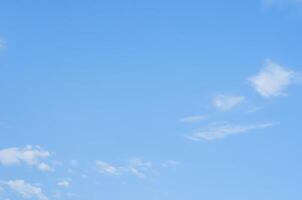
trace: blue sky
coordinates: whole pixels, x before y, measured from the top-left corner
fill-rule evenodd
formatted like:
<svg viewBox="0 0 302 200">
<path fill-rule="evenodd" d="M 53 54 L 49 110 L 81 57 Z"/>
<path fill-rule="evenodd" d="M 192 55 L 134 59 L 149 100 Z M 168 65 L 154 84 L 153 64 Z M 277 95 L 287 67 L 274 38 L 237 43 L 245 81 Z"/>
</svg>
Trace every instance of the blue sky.
<svg viewBox="0 0 302 200">
<path fill-rule="evenodd" d="M 103 199 L 122 200 L 201 200 L 269 200 L 300 199 L 302 174 L 301 148 L 302 78 L 301 41 L 302 29 L 302 2 L 298 0 L 210 1 L 161 1 L 157 0 L 129 1 L 66 1 L 22 1 L 0 1 L 0 109 L 0 200 L 30 199 L 35 200 L 98 200 Z"/>
</svg>

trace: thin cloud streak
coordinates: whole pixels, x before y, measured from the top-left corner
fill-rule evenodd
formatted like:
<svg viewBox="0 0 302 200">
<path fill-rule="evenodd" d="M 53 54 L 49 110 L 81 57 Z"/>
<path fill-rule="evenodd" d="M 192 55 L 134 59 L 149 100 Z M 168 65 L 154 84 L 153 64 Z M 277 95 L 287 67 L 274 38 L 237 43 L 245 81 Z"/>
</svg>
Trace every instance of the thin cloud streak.
<svg viewBox="0 0 302 200">
<path fill-rule="evenodd" d="M 204 120 L 208 118 L 208 116 L 202 115 L 197 115 L 195 116 L 191 116 L 185 117 L 180 119 L 179 122 L 184 123 L 197 123 Z"/>
<path fill-rule="evenodd" d="M 199 141 L 204 140 L 209 141 L 221 139 L 223 139 L 230 136 L 235 135 L 246 133 L 253 130 L 261 129 L 265 129 L 273 126 L 276 124 L 270 123 L 257 124 L 245 125 L 237 125 L 227 123 L 220 125 L 215 125 L 207 127 L 190 135 L 185 136 L 190 140 Z"/>
<path fill-rule="evenodd" d="M 243 103 L 245 101 L 245 97 L 243 96 L 231 95 L 227 95 L 222 94 L 214 96 L 213 100 L 213 104 L 215 108 L 221 111 L 228 111 Z"/>
</svg>

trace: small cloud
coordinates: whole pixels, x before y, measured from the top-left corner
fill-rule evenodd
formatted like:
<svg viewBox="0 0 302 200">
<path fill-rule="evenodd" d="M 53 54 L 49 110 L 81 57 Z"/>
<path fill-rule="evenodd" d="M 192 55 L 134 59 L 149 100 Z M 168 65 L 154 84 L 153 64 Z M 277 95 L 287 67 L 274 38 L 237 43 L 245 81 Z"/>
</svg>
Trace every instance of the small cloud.
<svg viewBox="0 0 302 200">
<path fill-rule="evenodd" d="M 248 79 L 252 87 L 262 96 L 266 98 L 281 96 L 286 95 L 286 92 L 289 86 L 293 84 L 298 82 L 299 77 L 297 73 L 291 70 L 285 68 L 280 65 L 268 60 L 265 64 L 264 68 L 257 75 L 252 77 Z"/>
<path fill-rule="evenodd" d="M 62 180 L 62 181 L 57 182 L 57 186 L 66 188 L 70 187 L 70 182 L 66 180 Z"/>
<path fill-rule="evenodd" d="M 230 95 L 226 95 L 220 94 L 222 95 L 216 95 L 213 99 L 213 104 L 215 108 L 221 111 L 226 111 L 230 110 L 239 105 L 245 101 L 245 97 L 243 96 Z"/>
<path fill-rule="evenodd" d="M 201 115 L 197 115 L 195 116 L 191 116 L 185 117 L 180 119 L 179 122 L 184 123 L 196 123 L 204 120 L 207 119 L 207 116 Z"/>
<path fill-rule="evenodd" d="M 24 180 L 12 180 L 8 181 L 3 181 L 1 182 L 2 184 L 7 186 L 11 189 L 20 194 L 23 198 L 27 199 L 31 199 L 33 198 L 39 200 L 48 200 L 48 199 L 44 193 L 43 193 L 41 188 L 37 187 L 25 182 Z"/>
<path fill-rule="evenodd" d="M 147 175 L 145 173 L 149 171 L 151 169 L 152 165 L 152 163 L 148 161 L 145 161 L 139 158 L 133 158 L 135 159 L 130 159 L 128 166 L 124 167 L 125 170 L 128 171 L 133 174 L 133 175 L 143 179 L 147 178 Z"/>
<path fill-rule="evenodd" d="M 189 139 L 197 141 L 204 140 L 210 141 L 219 139 L 223 139 L 229 136 L 236 135 L 248 132 L 253 130 L 269 128 L 275 125 L 271 123 L 258 124 L 246 125 L 236 125 L 225 123 L 221 125 L 215 125 L 207 127 L 188 136 L 186 137 Z"/>
<path fill-rule="evenodd" d="M 134 159 L 130 159 L 128 162 L 128 164 L 121 166 L 115 166 L 106 162 L 97 160 L 95 163 L 97 171 L 102 174 L 106 174 L 114 176 L 128 175 L 132 175 L 137 177 L 143 179 L 147 178 L 147 173 L 151 171 L 152 166 L 151 162 L 142 160 L 143 159 L 135 158 Z"/>
<path fill-rule="evenodd" d="M 99 173 L 112 175 L 116 176 L 120 175 L 120 173 L 118 167 L 114 167 L 114 166 L 108 163 L 101 161 L 100 162 L 99 160 L 95 162 L 96 168 Z"/>
<path fill-rule="evenodd" d="M 41 147 L 37 146 L 31 146 L 29 145 L 23 148 L 16 148 L 16 147 L 4 149 L 0 150 L 0 164 L 4 165 L 5 166 L 20 165 L 18 164 L 24 163 L 31 166 L 36 166 L 38 169 L 47 168 L 46 165 L 41 162 L 41 160 L 50 157 L 51 154 L 47 151 L 42 150 Z"/>
<path fill-rule="evenodd" d="M 49 172 L 54 170 L 50 167 L 50 166 L 43 162 L 38 165 L 38 169 L 43 172 Z"/>
</svg>

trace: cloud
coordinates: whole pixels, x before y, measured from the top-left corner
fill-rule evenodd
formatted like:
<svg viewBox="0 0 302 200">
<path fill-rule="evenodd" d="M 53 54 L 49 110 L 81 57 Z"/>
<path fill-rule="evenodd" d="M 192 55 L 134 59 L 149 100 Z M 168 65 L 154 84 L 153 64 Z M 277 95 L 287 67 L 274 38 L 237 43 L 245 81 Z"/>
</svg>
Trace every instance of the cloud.
<svg viewBox="0 0 302 200">
<path fill-rule="evenodd" d="M 125 170 L 127 170 L 135 176 L 143 179 L 148 177 L 146 176 L 148 175 L 144 174 L 150 170 L 151 170 L 152 165 L 151 162 L 142 160 L 143 159 L 135 158 L 130 160 L 128 166 L 125 167 Z"/>
<path fill-rule="evenodd" d="M 108 174 L 116 176 L 120 175 L 120 170 L 116 167 L 108 163 L 101 161 L 97 160 L 95 163 L 97 171 L 100 173 L 104 174 Z"/>
<path fill-rule="evenodd" d="M 41 163 L 37 166 L 40 171 L 45 172 L 49 172 L 54 170 L 50 167 L 50 166 L 45 163 Z"/>
<path fill-rule="evenodd" d="M 230 95 L 226 95 L 220 94 L 222 95 L 216 95 L 213 99 L 213 104 L 215 108 L 221 111 L 226 111 L 230 110 L 239 105 L 245 101 L 245 97 L 243 96 Z"/>
<path fill-rule="evenodd" d="M 35 146 L 35 147 L 31 146 L 27 146 L 24 148 L 16 148 L 16 147 L 4 149 L 0 150 L 0 164 L 4 165 L 5 166 L 20 165 L 18 164 L 24 163 L 31 166 L 35 166 L 42 171 L 46 171 L 50 168 L 46 164 L 41 162 L 40 160 L 48 158 L 51 154 L 47 151 L 42 150 L 39 146 Z"/>
<path fill-rule="evenodd" d="M 274 97 L 279 96 L 286 95 L 286 91 L 290 85 L 291 85 L 297 82 L 299 78 L 296 72 L 293 71 L 285 68 L 271 61 L 267 61 L 265 64 L 264 68 L 256 75 L 248 79 L 252 87 L 262 96 L 266 98 Z"/>
<path fill-rule="evenodd" d="M 24 199 L 27 199 L 34 198 L 38 200 L 48 200 L 48 199 L 43 193 L 41 188 L 37 187 L 25 182 L 24 180 L 11 180 L 4 182 L 2 180 L 2 183 L 21 195 Z"/>
<path fill-rule="evenodd" d="M 147 173 L 151 171 L 152 166 L 151 162 L 145 161 L 141 159 L 137 158 L 133 158 L 135 159 L 130 159 L 128 162 L 128 164 L 121 166 L 115 166 L 106 162 L 97 160 L 95 163 L 96 168 L 99 173 L 104 174 L 115 176 L 127 175 L 132 175 L 143 179 L 147 178 Z"/>
<path fill-rule="evenodd" d="M 195 115 L 197 116 L 193 116 L 185 117 L 180 119 L 179 122 L 184 123 L 196 123 L 204 120 L 207 119 L 207 116 L 201 115 Z"/>
<path fill-rule="evenodd" d="M 57 182 L 57 186 L 66 188 L 70 187 L 70 182 L 66 180 L 62 180 L 62 181 Z"/>
<path fill-rule="evenodd" d="M 248 132 L 254 130 L 259 129 L 263 129 L 268 128 L 274 126 L 274 124 L 270 123 L 259 124 L 245 125 L 235 125 L 227 123 L 223 123 L 225 124 L 217 125 L 213 125 L 205 128 L 192 134 L 187 136 L 188 139 L 194 140 L 196 141 L 205 140 L 209 141 L 214 140 L 221 139 L 225 138 L 229 136 L 236 135 Z"/>
</svg>

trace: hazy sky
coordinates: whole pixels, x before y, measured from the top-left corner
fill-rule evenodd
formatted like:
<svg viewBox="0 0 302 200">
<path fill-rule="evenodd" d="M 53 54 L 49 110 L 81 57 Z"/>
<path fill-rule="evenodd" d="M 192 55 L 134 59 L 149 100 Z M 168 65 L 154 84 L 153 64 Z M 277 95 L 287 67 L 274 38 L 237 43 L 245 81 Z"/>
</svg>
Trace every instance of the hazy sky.
<svg viewBox="0 0 302 200">
<path fill-rule="evenodd" d="M 33 1 L 1 0 L 0 6 L 0 200 L 223 200 L 267 200 L 302 199 L 302 148 L 301 143 L 302 93 L 302 2 L 298 0 L 257 0 L 251 1 L 233 0 L 229 1 L 201 0 L 175 1 L 167 0 L 72 0 Z"/>
</svg>

